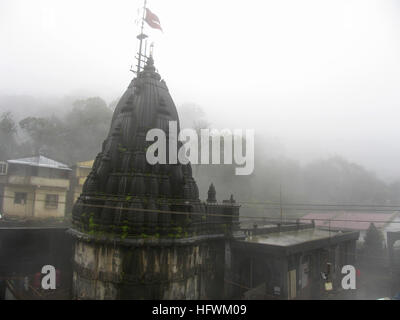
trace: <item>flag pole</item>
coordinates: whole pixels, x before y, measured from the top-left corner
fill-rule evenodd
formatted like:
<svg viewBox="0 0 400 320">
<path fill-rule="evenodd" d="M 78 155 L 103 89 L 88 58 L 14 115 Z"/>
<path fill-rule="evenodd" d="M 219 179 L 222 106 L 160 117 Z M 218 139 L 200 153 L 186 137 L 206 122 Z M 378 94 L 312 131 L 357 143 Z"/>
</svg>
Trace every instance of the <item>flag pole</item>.
<svg viewBox="0 0 400 320">
<path fill-rule="evenodd" d="M 142 50 L 143 40 L 148 37 L 143 34 L 144 29 L 144 25 L 146 12 L 147 0 L 144 0 L 143 14 L 142 18 L 141 33 L 138 37 L 138 38 L 140 41 L 139 50 L 139 54 L 137 70 L 137 75 L 139 75 L 141 67 L 142 57 Z"/>
</svg>

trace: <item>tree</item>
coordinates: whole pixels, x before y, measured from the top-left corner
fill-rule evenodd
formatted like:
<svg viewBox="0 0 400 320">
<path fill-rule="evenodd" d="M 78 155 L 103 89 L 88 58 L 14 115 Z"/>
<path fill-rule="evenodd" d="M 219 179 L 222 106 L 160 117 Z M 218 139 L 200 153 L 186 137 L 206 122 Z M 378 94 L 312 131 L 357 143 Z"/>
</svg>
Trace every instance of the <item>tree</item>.
<svg viewBox="0 0 400 320">
<path fill-rule="evenodd" d="M 17 147 L 16 136 L 17 130 L 17 126 L 15 122 L 11 113 L 9 112 L 4 112 L 0 117 L 0 160 L 7 160 L 11 158 L 15 155 Z"/>
<path fill-rule="evenodd" d="M 363 255 L 361 256 L 360 263 L 364 265 L 368 269 L 372 270 L 376 268 L 380 268 L 384 262 L 383 255 L 384 252 L 383 247 L 384 239 L 383 235 L 380 230 L 378 230 L 374 224 L 375 223 L 371 223 L 368 229 L 364 238 Z"/>
<path fill-rule="evenodd" d="M 24 133 L 28 136 L 28 140 L 24 146 L 30 149 L 29 153 L 40 154 L 71 165 L 79 161 L 84 161 L 93 159 L 101 149 L 102 142 L 106 137 L 110 124 L 112 112 L 107 105 L 101 98 L 97 97 L 74 101 L 73 105 L 73 109 L 62 118 L 59 118 L 54 116 L 46 118 L 28 117 L 19 122 L 20 126 Z"/>
<path fill-rule="evenodd" d="M 364 245 L 367 250 L 372 251 L 382 251 L 383 247 L 383 241 L 384 241 L 382 233 L 378 230 L 374 224 L 375 223 L 371 223 L 368 229 L 364 238 Z"/>
<path fill-rule="evenodd" d="M 350 162 L 340 157 L 332 157 L 332 158 L 316 161 L 306 166 L 303 171 L 304 181 L 304 189 L 310 197 L 308 200 L 313 202 L 346 203 L 385 204 L 387 199 L 389 198 L 388 189 L 385 183 L 377 178 L 374 174 L 368 171 L 361 166 Z"/>
<path fill-rule="evenodd" d="M 61 134 L 60 130 L 62 126 L 60 120 L 54 117 L 50 118 L 44 118 L 28 117 L 18 122 L 21 128 L 28 136 L 30 140 L 31 144 L 31 149 L 34 154 L 38 154 L 43 152 L 50 156 L 50 154 L 55 153 L 57 148 L 56 146 L 61 142 L 59 138 Z"/>
<path fill-rule="evenodd" d="M 202 107 L 192 103 L 186 103 L 179 107 L 178 110 L 180 118 L 181 129 L 187 128 L 191 128 L 197 130 L 209 128 L 210 124 L 206 118 L 206 114 Z"/>
<path fill-rule="evenodd" d="M 63 138 L 64 142 L 68 147 L 68 154 L 63 153 L 69 163 L 75 163 L 79 161 L 84 161 L 93 159 L 101 150 L 102 143 L 107 136 L 110 126 L 113 112 L 101 98 L 96 97 L 75 101 L 73 105 L 74 107 L 65 117 L 63 120 L 65 129 Z"/>
<path fill-rule="evenodd" d="M 109 103 L 108 107 L 113 111 L 117 108 L 116 107 L 118 104 L 120 100 L 120 98 L 116 99 Z"/>
</svg>

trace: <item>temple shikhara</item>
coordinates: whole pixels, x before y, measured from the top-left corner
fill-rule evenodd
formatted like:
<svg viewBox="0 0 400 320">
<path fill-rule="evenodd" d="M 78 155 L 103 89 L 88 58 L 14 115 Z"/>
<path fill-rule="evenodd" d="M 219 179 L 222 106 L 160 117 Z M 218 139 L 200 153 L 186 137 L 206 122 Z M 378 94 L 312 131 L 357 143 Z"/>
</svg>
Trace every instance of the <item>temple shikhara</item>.
<svg viewBox="0 0 400 320">
<path fill-rule="evenodd" d="M 146 150 L 152 143 L 145 140 L 148 130 L 156 128 L 168 133 L 170 120 L 179 123 L 177 110 L 166 84 L 156 70 L 152 56 L 147 57 L 142 53 L 139 58 L 138 72 L 119 102 L 114 113 L 109 134 L 83 187 L 82 195 L 78 198 L 73 211 L 73 227 L 71 232 L 75 239 L 74 272 L 74 293 L 77 298 L 109 299 L 118 298 L 153 299 L 216 298 L 222 294 L 224 264 L 218 262 L 224 259 L 224 238 L 231 237 L 238 228 L 239 210 L 233 199 L 222 204 L 216 203 L 214 186 L 210 187 L 211 192 L 209 202 L 200 202 L 198 186 L 193 178 L 191 165 L 174 164 L 150 165 L 146 159 Z M 142 41 L 146 36 L 142 33 L 138 38 Z M 145 60 L 144 67 L 139 66 Z"/>
</svg>

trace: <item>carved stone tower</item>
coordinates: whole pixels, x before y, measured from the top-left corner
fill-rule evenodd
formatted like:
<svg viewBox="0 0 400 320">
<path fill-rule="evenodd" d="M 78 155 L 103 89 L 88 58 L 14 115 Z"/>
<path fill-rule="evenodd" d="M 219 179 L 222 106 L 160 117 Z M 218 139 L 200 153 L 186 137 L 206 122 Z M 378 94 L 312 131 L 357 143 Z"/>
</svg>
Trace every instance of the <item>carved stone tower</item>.
<svg viewBox="0 0 400 320">
<path fill-rule="evenodd" d="M 73 227 L 70 231 L 75 240 L 73 287 L 75 299 L 184 299 L 221 298 L 223 293 L 224 239 L 231 236 L 237 225 L 240 207 L 232 203 L 217 205 L 214 193 L 213 204 L 199 201 L 199 190 L 192 176 L 191 164 L 162 164 L 150 165 L 146 159 L 146 150 L 153 143 L 145 141 L 148 130 L 156 128 L 168 133 L 170 120 L 177 122 L 179 133 L 179 120 L 177 111 L 165 82 L 155 70 L 153 58 L 149 57 L 146 65 L 131 83 L 118 104 L 114 113 L 109 134 L 104 143 L 101 151 L 96 158 L 93 168 L 84 185 L 82 194 L 75 205 L 73 212 Z M 167 142 L 174 137 L 167 136 Z"/>
</svg>

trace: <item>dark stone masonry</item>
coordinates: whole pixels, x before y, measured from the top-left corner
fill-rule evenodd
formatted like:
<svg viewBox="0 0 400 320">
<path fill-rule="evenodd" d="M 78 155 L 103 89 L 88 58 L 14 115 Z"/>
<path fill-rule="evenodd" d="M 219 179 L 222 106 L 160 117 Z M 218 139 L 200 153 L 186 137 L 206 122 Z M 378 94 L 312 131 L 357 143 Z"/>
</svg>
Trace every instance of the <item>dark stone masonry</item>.
<svg viewBox="0 0 400 320">
<path fill-rule="evenodd" d="M 69 231 L 75 240 L 73 291 L 74 298 L 81 299 L 178 299 L 223 298 L 225 241 L 233 237 L 239 226 L 239 207 L 232 198 L 222 204 L 217 204 L 214 185 L 210 187 L 209 198 L 206 203 L 200 201 L 198 187 L 192 175 L 191 165 L 149 165 L 146 159 L 146 150 L 153 143 L 145 141 L 148 130 L 156 128 L 168 133 L 169 121 L 177 121 L 179 130 L 179 117 L 174 103 L 165 82 L 156 71 L 152 57 L 150 57 L 145 67 L 131 83 L 118 104 L 114 113 L 109 134 L 103 145 L 102 151 L 97 156 L 92 170 L 84 186 L 83 191 L 73 210 L 73 228 Z M 174 137 L 167 136 L 167 142 Z"/>
</svg>

